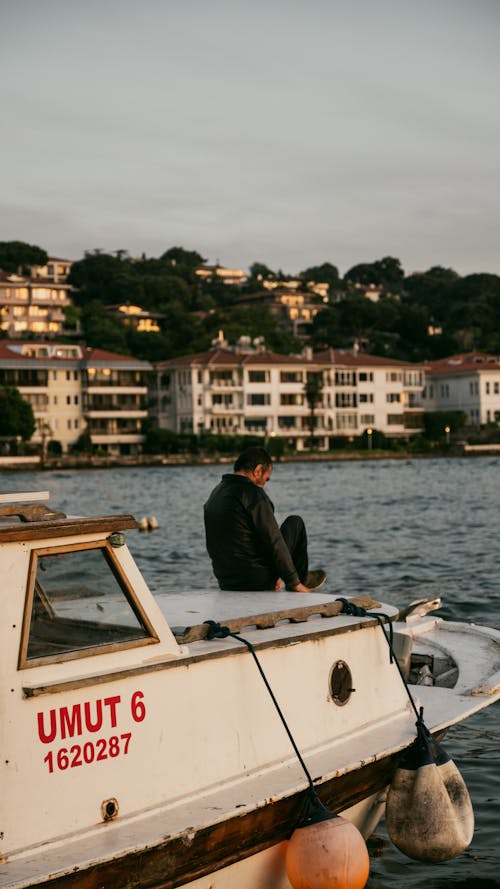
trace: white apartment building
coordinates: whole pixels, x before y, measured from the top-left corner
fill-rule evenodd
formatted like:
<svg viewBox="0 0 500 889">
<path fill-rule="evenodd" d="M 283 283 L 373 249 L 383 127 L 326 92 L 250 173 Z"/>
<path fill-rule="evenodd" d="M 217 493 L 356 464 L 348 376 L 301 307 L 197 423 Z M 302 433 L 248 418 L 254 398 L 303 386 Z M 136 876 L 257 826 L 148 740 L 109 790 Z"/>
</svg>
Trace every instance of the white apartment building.
<svg viewBox="0 0 500 889">
<path fill-rule="evenodd" d="M 241 285 L 246 282 L 247 276 L 242 269 L 222 267 L 217 263 L 214 265 L 206 265 L 200 266 L 195 269 L 196 276 L 205 281 L 218 280 L 225 284 L 232 285 Z"/>
<path fill-rule="evenodd" d="M 59 441 L 64 451 L 77 441 L 83 432 L 88 432 L 92 443 L 108 454 L 139 453 L 143 441 L 142 422 L 147 416 L 147 375 L 153 369 L 148 363 L 132 358 L 76 345 L 11 341 L 0 341 L 0 386 L 14 386 L 32 406 L 37 426 L 32 441 L 43 446 L 51 439 Z"/>
<path fill-rule="evenodd" d="M 356 436 L 368 428 L 376 428 L 389 436 L 408 437 L 422 428 L 422 411 L 420 397 L 424 382 L 423 368 L 408 363 L 361 354 L 356 355 L 335 350 L 304 356 L 287 356 L 261 351 L 247 352 L 216 348 L 204 353 L 176 358 L 156 365 L 155 411 L 159 426 L 178 432 L 200 433 L 205 430 L 223 434 L 258 434 L 264 437 L 280 436 L 287 439 L 289 445 L 299 450 L 306 448 L 311 435 L 311 423 L 317 448 L 329 449 L 331 436 Z M 312 380 L 319 382 L 320 392 L 313 410 L 306 394 L 306 384 Z"/>
<path fill-rule="evenodd" d="M 57 280 L 57 276 L 44 278 L 39 275 L 30 277 L 17 274 L 11 274 L 0 271 L 0 329 L 12 338 L 23 338 L 29 333 L 45 337 L 55 337 L 63 330 L 65 318 L 64 310 L 70 303 L 71 286 L 64 281 Z"/>
<path fill-rule="evenodd" d="M 473 352 L 451 356 L 426 365 L 426 383 L 422 395 L 422 402 L 425 411 L 459 411 L 466 414 L 470 425 L 478 426 L 493 423 L 500 424 L 500 357 Z"/>
</svg>

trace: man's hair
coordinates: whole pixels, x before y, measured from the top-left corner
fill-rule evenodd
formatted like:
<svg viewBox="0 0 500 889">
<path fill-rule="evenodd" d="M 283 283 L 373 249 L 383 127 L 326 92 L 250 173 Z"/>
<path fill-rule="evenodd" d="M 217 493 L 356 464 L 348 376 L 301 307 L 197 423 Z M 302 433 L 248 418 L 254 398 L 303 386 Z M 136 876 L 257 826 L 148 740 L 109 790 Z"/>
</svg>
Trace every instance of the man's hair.
<svg viewBox="0 0 500 889">
<path fill-rule="evenodd" d="M 269 453 L 264 447 L 257 446 L 253 446 L 245 449 L 239 456 L 235 462 L 234 467 L 234 472 L 244 472 L 253 471 L 260 464 L 267 468 L 272 465 L 272 459 Z"/>
</svg>

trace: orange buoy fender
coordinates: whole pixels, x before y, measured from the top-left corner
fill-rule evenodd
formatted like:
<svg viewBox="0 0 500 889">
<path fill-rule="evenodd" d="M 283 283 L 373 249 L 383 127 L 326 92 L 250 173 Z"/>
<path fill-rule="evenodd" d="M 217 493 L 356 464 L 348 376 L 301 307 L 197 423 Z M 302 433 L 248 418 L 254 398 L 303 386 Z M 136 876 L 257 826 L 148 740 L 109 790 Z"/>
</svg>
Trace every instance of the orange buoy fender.
<svg viewBox="0 0 500 889">
<path fill-rule="evenodd" d="M 466 849 L 472 840 L 474 829 L 474 815 L 469 793 L 460 772 L 441 746 L 434 739 L 420 720 L 417 724 L 418 737 L 397 769 L 390 786 L 386 806 L 386 825 L 389 836 L 398 849 L 412 859 L 429 862 L 436 862 L 448 860 L 458 855 Z"/>
<path fill-rule="evenodd" d="M 342 817 L 333 815 L 330 819 L 297 828 L 292 835 L 287 845 L 285 863 L 288 877 L 293 889 L 363 889 L 367 881 L 369 873 L 369 858 L 367 848 L 362 835 L 352 823 Z"/>
</svg>

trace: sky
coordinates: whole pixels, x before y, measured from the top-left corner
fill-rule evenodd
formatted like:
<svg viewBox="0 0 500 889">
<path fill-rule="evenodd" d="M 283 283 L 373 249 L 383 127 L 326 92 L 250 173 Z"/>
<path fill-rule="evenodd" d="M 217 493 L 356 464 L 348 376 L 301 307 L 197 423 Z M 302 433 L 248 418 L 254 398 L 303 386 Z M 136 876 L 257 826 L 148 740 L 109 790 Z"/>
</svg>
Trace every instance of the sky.
<svg viewBox="0 0 500 889">
<path fill-rule="evenodd" d="M 290 274 L 329 261 L 343 274 L 354 264 L 397 256 L 407 274 L 441 264 L 463 275 L 478 272 L 500 273 L 500 0 L 187 0 L 0 0 L 0 103 L 2 123 L 0 177 L 0 240 L 20 240 L 43 247 L 52 256 L 79 260 L 86 250 L 128 250 L 131 256 L 159 256 L 172 245 L 198 251 L 209 262 L 246 269 L 255 261 Z"/>
</svg>

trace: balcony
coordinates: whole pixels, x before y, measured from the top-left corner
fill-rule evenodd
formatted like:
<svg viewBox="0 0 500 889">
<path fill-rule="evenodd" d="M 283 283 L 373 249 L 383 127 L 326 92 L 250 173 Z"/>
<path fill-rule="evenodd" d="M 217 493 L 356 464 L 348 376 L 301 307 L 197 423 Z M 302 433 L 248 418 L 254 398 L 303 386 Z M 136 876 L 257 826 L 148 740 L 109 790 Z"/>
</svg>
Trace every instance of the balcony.
<svg viewBox="0 0 500 889">
<path fill-rule="evenodd" d="M 243 389 L 243 384 L 241 380 L 210 380 L 209 384 L 204 386 L 205 390 L 230 389 Z"/>
<path fill-rule="evenodd" d="M 134 409 L 102 408 L 93 408 L 86 411 L 86 418 L 91 419 L 143 419 L 147 417 L 147 410 Z"/>
<path fill-rule="evenodd" d="M 243 413 L 243 407 L 231 404 L 213 404 L 208 410 L 213 414 L 217 415 L 226 414 L 231 414 L 231 415 Z"/>
<path fill-rule="evenodd" d="M 108 378 L 102 381 L 93 379 L 89 381 L 86 390 L 89 396 L 93 394 L 107 394 L 111 395 L 120 393 L 123 394 L 133 394 L 146 395 L 148 390 L 144 383 L 126 383 L 117 381 L 113 381 Z"/>
<path fill-rule="evenodd" d="M 135 433 L 125 433 L 121 432 L 116 434 L 94 433 L 90 432 L 92 444 L 97 445 L 128 444 L 142 444 L 145 437 L 143 434 Z"/>
</svg>

